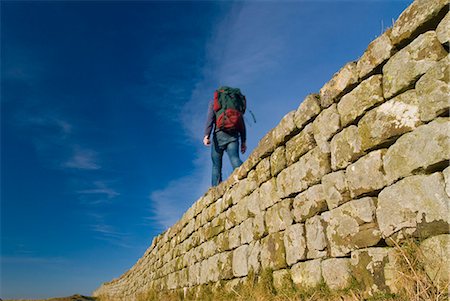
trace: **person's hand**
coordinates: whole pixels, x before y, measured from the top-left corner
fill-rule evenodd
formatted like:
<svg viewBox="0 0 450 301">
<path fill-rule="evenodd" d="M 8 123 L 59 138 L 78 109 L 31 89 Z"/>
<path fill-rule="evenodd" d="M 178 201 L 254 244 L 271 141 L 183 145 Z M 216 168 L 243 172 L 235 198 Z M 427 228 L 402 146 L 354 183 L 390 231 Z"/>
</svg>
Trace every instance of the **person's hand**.
<svg viewBox="0 0 450 301">
<path fill-rule="evenodd" d="M 246 152 L 247 148 L 246 144 L 244 141 L 241 145 L 241 153 L 244 154 Z"/>
<path fill-rule="evenodd" d="M 209 136 L 205 136 L 203 139 L 203 142 L 205 146 L 209 146 L 211 143 Z"/>
</svg>

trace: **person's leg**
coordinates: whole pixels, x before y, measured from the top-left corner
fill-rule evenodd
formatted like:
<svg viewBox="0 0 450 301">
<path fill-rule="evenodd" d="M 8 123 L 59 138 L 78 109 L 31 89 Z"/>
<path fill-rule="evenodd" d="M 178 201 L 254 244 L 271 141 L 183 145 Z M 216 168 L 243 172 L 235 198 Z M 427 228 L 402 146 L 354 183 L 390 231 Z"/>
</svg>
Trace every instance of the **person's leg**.
<svg viewBox="0 0 450 301">
<path fill-rule="evenodd" d="M 226 149 L 228 155 L 233 169 L 235 169 L 240 166 L 243 162 L 241 160 L 239 156 L 239 143 L 238 141 L 235 141 L 228 143 Z"/>
<path fill-rule="evenodd" d="M 212 167 L 212 186 L 217 186 L 222 180 L 222 163 L 223 151 L 224 150 L 219 147 L 218 142 L 214 134 L 211 145 L 211 149 Z"/>
</svg>

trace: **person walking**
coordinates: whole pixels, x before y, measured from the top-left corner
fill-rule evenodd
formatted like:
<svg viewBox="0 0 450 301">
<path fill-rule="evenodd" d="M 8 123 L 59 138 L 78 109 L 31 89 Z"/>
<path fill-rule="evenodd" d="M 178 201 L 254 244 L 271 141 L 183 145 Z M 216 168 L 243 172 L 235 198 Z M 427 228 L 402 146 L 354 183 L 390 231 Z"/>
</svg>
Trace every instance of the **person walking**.
<svg viewBox="0 0 450 301">
<path fill-rule="evenodd" d="M 245 97 L 238 88 L 234 88 L 223 86 L 215 91 L 214 96 L 214 100 L 209 103 L 207 117 L 204 134 L 203 142 L 205 146 L 211 146 L 212 172 L 212 186 L 217 186 L 222 180 L 222 159 L 225 150 L 231 162 L 233 169 L 238 167 L 243 163 L 239 156 L 239 148 L 243 155 L 246 151 L 246 129 L 243 115 L 246 109 L 246 101 Z M 212 141 L 210 137 L 213 131 Z M 239 147 L 239 139 L 241 143 Z"/>
</svg>

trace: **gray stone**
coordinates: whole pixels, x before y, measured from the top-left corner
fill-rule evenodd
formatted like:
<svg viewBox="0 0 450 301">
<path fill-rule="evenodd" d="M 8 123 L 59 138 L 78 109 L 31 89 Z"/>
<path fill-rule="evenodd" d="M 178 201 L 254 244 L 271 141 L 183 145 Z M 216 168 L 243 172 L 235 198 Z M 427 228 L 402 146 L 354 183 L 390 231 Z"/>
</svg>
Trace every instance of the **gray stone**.
<svg viewBox="0 0 450 301">
<path fill-rule="evenodd" d="M 412 236 L 424 238 L 434 235 L 448 232 L 450 221 L 449 206 L 450 200 L 444 189 L 444 180 L 441 173 L 436 173 L 429 175 L 420 175 L 408 177 L 381 191 L 378 198 L 378 206 L 376 212 L 377 220 L 383 237 L 387 238 L 391 237 L 395 240 L 401 240 L 408 236 Z"/>
<path fill-rule="evenodd" d="M 425 74 L 422 76 L 416 84 L 416 88 L 419 101 L 420 120 L 425 121 L 430 121 L 444 113 L 448 113 L 450 105 L 450 97 L 449 74 L 450 72 L 449 63 L 450 65 L 449 56 L 447 56 L 433 67 Z"/>
<path fill-rule="evenodd" d="M 305 98 L 299 106 L 294 116 L 294 122 L 298 129 L 302 129 L 308 122 L 319 114 L 321 110 L 319 96 L 318 94 L 310 94 Z"/>
<path fill-rule="evenodd" d="M 261 240 L 261 265 L 262 269 L 270 268 L 274 270 L 281 269 L 287 267 L 285 256 L 285 249 L 283 240 L 284 234 L 283 232 L 273 233 L 268 235 Z"/>
<path fill-rule="evenodd" d="M 273 176 L 277 176 L 287 165 L 286 153 L 286 149 L 285 146 L 280 146 L 273 152 L 270 158 L 270 174 Z"/>
<path fill-rule="evenodd" d="M 305 226 L 306 231 L 307 253 L 307 259 L 325 257 L 327 254 L 327 248 L 328 244 L 326 239 L 325 230 L 326 224 L 321 216 L 317 215 L 306 221 Z"/>
<path fill-rule="evenodd" d="M 420 126 L 412 132 L 405 134 L 397 140 L 395 144 L 390 147 L 383 158 L 383 165 L 389 184 L 400 178 L 410 175 L 416 171 L 426 169 L 439 163 L 448 161 L 450 158 L 450 123 L 448 118 L 440 118 L 428 124 Z"/>
<path fill-rule="evenodd" d="M 286 158 L 288 166 L 298 161 L 300 157 L 316 146 L 316 142 L 313 135 L 313 129 L 312 124 L 309 124 L 298 134 L 291 139 L 286 143 Z"/>
<path fill-rule="evenodd" d="M 329 210 L 333 209 L 349 201 L 351 198 L 347 180 L 346 178 L 345 171 L 341 170 L 343 171 L 339 171 L 325 175 L 322 179 L 322 181 L 325 197 Z"/>
<path fill-rule="evenodd" d="M 343 127 L 348 125 L 364 114 L 368 109 L 380 103 L 384 102 L 382 87 L 382 75 L 374 75 L 362 82 L 354 89 L 349 93 L 343 96 L 337 106 L 340 117 L 341 124 Z"/>
<path fill-rule="evenodd" d="M 301 193 L 294 198 L 293 205 L 293 215 L 296 222 L 304 222 L 306 219 L 326 210 L 327 206 L 323 185 L 318 184 Z"/>
<path fill-rule="evenodd" d="M 249 217 L 253 217 L 261 213 L 260 198 L 260 193 L 259 189 L 257 189 L 247 197 L 244 203 L 246 204 L 248 212 Z"/>
<path fill-rule="evenodd" d="M 271 178 L 271 168 L 270 157 L 268 157 L 264 159 L 259 163 L 258 163 L 255 170 L 257 179 L 257 186 L 259 186 Z"/>
<path fill-rule="evenodd" d="M 421 243 L 420 248 L 423 255 L 423 262 L 426 273 L 436 286 L 444 290 L 447 288 L 448 290 L 448 284 L 450 280 L 450 262 L 448 256 L 450 253 L 450 234 L 444 234 L 442 235 L 438 235 L 427 239 Z"/>
<path fill-rule="evenodd" d="M 448 196 L 450 197 L 450 167 L 447 167 L 443 172 L 444 179 L 445 183 L 445 190 Z"/>
<path fill-rule="evenodd" d="M 295 111 L 292 111 L 285 115 L 280 122 L 273 130 L 273 139 L 275 144 L 275 148 L 283 144 L 298 130 L 294 122 L 294 119 Z"/>
<path fill-rule="evenodd" d="M 347 258 L 332 258 L 328 259 L 322 261 L 321 265 L 322 269 L 322 275 L 326 284 L 329 288 L 333 290 L 344 289 L 350 285 L 351 276 L 350 271 L 349 265 L 351 260 Z"/>
<path fill-rule="evenodd" d="M 302 224 L 295 224 L 288 227 L 285 232 L 284 238 L 284 242 L 286 254 L 286 263 L 290 266 L 299 261 L 306 258 L 306 243 L 304 225 Z"/>
<path fill-rule="evenodd" d="M 445 57 L 447 53 L 437 38 L 435 31 L 430 31 L 421 35 L 409 45 L 397 53 L 387 62 L 383 68 L 383 87 L 384 97 L 388 99 L 407 89 L 413 85 L 417 79 L 435 65 L 437 61 L 438 61 Z"/>
<path fill-rule="evenodd" d="M 317 287 L 323 280 L 322 276 L 321 263 L 322 259 L 318 259 L 314 260 L 309 260 L 304 262 L 300 262 L 296 264 L 291 267 L 291 275 L 293 283 L 297 286 L 302 289 L 307 289 Z"/>
<path fill-rule="evenodd" d="M 358 72 L 357 67 L 355 62 L 350 62 L 333 75 L 332 79 L 323 86 L 320 90 L 320 101 L 322 108 L 328 108 L 332 103 L 336 102 L 339 97 L 343 94 L 350 88 L 357 83 L 358 79 Z"/>
<path fill-rule="evenodd" d="M 253 222 L 254 218 L 249 218 L 239 225 L 240 231 L 241 243 L 244 244 L 249 243 L 254 240 L 253 227 Z"/>
<path fill-rule="evenodd" d="M 437 28 L 436 29 L 436 33 L 438 38 L 441 43 L 442 44 L 449 43 L 450 39 L 450 13 L 447 13 L 446 15 L 439 24 Z"/>
<path fill-rule="evenodd" d="M 235 226 L 235 227 L 229 230 L 228 235 L 229 248 L 232 249 L 233 249 L 241 245 L 240 235 L 241 233 L 240 228 L 237 226 Z"/>
<path fill-rule="evenodd" d="M 326 233 L 329 244 L 332 257 L 346 256 L 352 251 L 357 249 L 375 245 L 381 240 L 381 233 L 376 222 L 375 215 L 376 198 L 367 197 L 348 202 L 337 208 L 322 214 L 322 216 L 327 225 Z"/>
<path fill-rule="evenodd" d="M 352 198 L 371 192 L 381 189 L 388 184 L 383 168 L 383 158 L 386 152 L 386 149 L 382 149 L 374 151 L 363 157 L 351 165 L 347 167 L 346 172 L 347 180 Z"/>
<path fill-rule="evenodd" d="M 260 205 L 261 210 L 264 210 L 268 208 L 281 201 L 282 200 L 278 197 L 277 188 L 277 184 L 275 178 L 274 178 L 264 183 L 263 183 L 259 189 L 259 193 Z"/>
<path fill-rule="evenodd" d="M 369 112 L 362 118 L 358 124 L 359 135 L 361 138 L 363 150 L 367 150 L 387 142 L 392 139 L 405 133 L 413 130 L 421 124 L 419 113 L 419 104 L 417 95 L 415 90 L 410 90 L 401 94 Z"/>
<path fill-rule="evenodd" d="M 260 241 L 255 241 L 251 243 L 250 244 L 248 248 L 248 269 L 249 271 L 253 271 L 255 273 L 259 273 L 261 268 L 261 261 L 260 257 L 261 251 L 261 246 Z"/>
<path fill-rule="evenodd" d="M 385 33 L 370 43 L 367 49 L 357 63 L 357 66 L 359 77 L 362 78 L 366 76 L 375 70 L 375 68 L 382 64 L 394 54 L 395 50 L 392 44 L 389 36 L 391 31 L 389 28 Z"/>
<path fill-rule="evenodd" d="M 331 166 L 333 170 L 341 169 L 346 167 L 360 157 L 365 154 L 362 148 L 362 140 L 359 134 L 358 127 L 351 125 L 343 130 L 339 133 L 334 136 L 331 141 Z"/>
<path fill-rule="evenodd" d="M 292 199 L 286 199 L 282 201 L 267 209 L 265 216 L 265 222 L 267 226 L 269 234 L 283 230 L 293 223 L 293 218 L 290 210 L 292 202 Z"/>
<path fill-rule="evenodd" d="M 416 0 L 405 10 L 401 14 L 393 26 L 391 34 L 391 38 L 392 42 L 395 46 L 403 42 L 408 39 L 412 38 L 417 31 L 420 30 L 420 27 L 430 20 L 434 19 L 445 6 L 448 5 L 448 0 Z"/>
<path fill-rule="evenodd" d="M 235 277 L 239 277 L 246 276 L 248 273 L 247 256 L 248 258 L 248 245 L 243 245 L 233 251 L 233 257 L 232 262 L 233 270 L 233 274 Z"/>
<path fill-rule="evenodd" d="M 256 215 L 253 220 L 253 237 L 255 240 L 267 235 L 268 231 L 266 226 L 265 225 L 265 212 L 262 213 L 257 215 Z"/>
<path fill-rule="evenodd" d="M 218 270 L 220 274 L 219 277 L 222 280 L 232 279 L 233 277 L 233 258 L 234 252 L 224 252 L 219 254 L 218 263 Z"/>
<path fill-rule="evenodd" d="M 300 192 L 312 185 L 316 184 L 320 181 L 321 177 L 331 171 L 330 162 L 330 154 L 322 152 L 318 147 L 316 147 L 300 158 L 300 160 L 282 171 L 277 177 L 277 190 L 279 197 L 284 198 L 289 196 L 292 194 Z"/>
<path fill-rule="evenodd" d="M 341 127 L 340 119 L 339 114 L 336 107 L 336 104 L 332 104 L 330 107 L 322 111 L 316 118 L 313 123 L 313 130 L 314 138 L 318 146 L 323 150 L 325 150 L 326 146 L 323 146 Z"/>
</svg>

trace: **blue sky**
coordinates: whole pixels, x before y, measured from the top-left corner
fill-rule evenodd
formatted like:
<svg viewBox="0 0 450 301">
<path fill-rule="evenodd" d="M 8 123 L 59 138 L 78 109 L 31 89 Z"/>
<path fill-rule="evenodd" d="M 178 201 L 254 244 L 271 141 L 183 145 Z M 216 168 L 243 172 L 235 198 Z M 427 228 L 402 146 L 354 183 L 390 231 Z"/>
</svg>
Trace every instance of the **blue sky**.
<svg viewBox="0 0 450 301">
<path fill-rule="evenodd" d="M 223 84 L 240 87 L 246 96 L 257 123 L 247 117 L 249 154 L 261 137 L 287 113 L 297 107 L 307 94 L 316 92 L 347 62 L 358 58 L 370 42 L 392 23 L 411 1 L 354 1 L 181 1 L 177 2 L 133 1 L 55 1 L 51 2 L 1 1 L 1 275 L 0 298 L 44 298 L 78 293 L 88 295 L 103 282 L 119 276 L 133 265 L 150 245 L 152 238 L 174 223 L 191 204 L 207 190 L 210 182 L 210 150 L 201 144 L 207 104 L 216 86 Z M 230 173 L 229 162 L 225 157 L 225 173 Z"/>
</svg>

